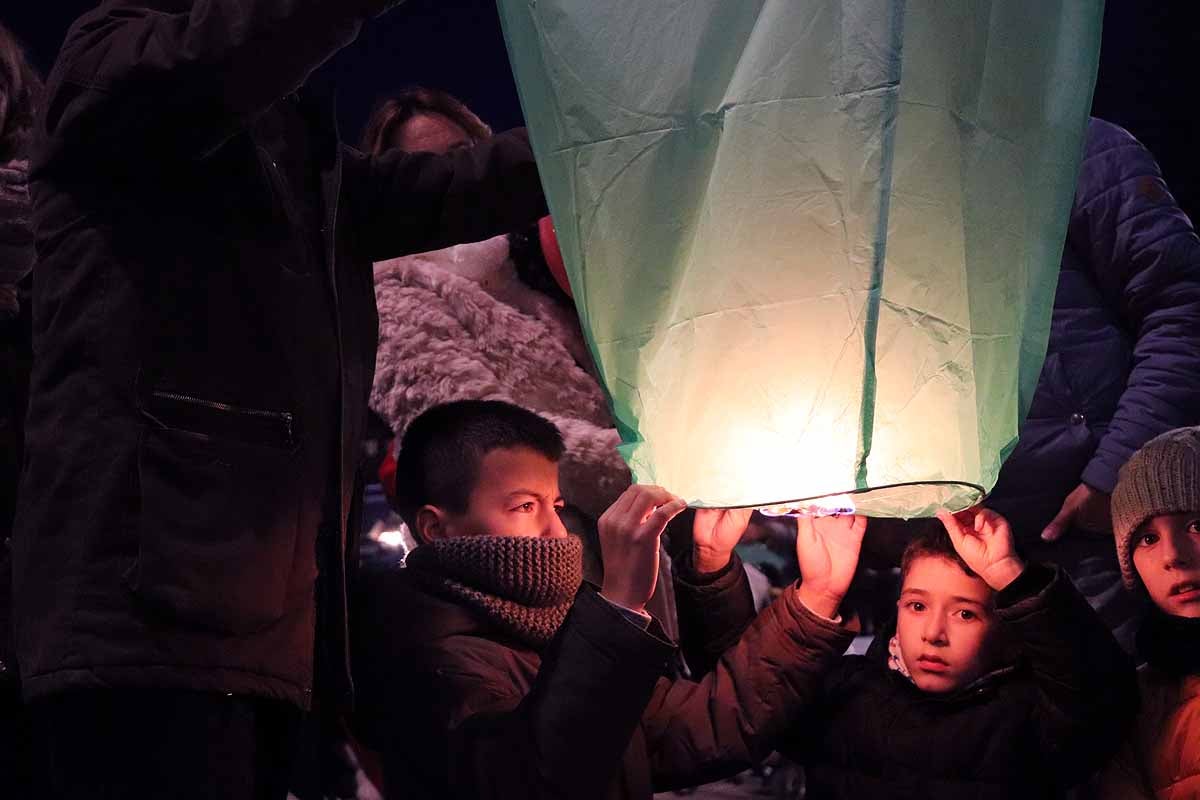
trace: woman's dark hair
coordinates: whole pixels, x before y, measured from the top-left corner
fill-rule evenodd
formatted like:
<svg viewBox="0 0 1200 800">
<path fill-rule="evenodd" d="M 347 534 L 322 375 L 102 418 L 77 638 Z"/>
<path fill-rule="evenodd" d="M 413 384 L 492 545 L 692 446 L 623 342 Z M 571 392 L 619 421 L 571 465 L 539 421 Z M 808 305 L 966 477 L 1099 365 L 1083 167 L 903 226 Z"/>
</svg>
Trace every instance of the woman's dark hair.
<svg viewBox="0 0 1200 800">
<path fill-rule="evenodd" d="M 32 137 L 35 116 L 42 89 L 42 81 L 26 58 L 22 47 L 8 29 L 0 24 L 0 161 L 10 161 L 24 154 Z"/>
<path fill-rule="evenodd" d="M 361 149 L 368 154 L 378 156 L 394 147 L 393 140 L 398 129 L 417 114 L 438 114 L 459 125 L 469 136 L 473 144 L 490 137 L 492 133 L 491 129 L 461 101 L 444 91 L 423 87 L 415 87 L 403 91 L 396 95 L 381 102 L 372 114 L 365 129 Z"/>
</svg>

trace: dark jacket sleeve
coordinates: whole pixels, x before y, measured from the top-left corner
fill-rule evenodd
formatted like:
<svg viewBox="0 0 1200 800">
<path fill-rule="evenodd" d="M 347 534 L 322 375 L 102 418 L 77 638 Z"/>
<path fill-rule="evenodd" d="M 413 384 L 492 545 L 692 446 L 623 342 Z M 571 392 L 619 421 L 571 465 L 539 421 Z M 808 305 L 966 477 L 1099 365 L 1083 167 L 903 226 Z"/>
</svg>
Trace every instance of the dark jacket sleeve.
<svg viewBox="0 0 1200 800">
<path fill-rule="evenodd" d="M 674 650 L 672 644 L 640 629 L 591 589 L 582 589 L 557 639 L 548 647 L 532 689 L 514 705 L 516 685 L 499 685 L 497 675 L 505 674 L 504 664 L 463 665 L 460 654 L 451 668 L 436 671 L 443 683 L 434 696 L 453 698 L 453 706 L 438 710 L 447 739 L 445 772 L 451 798 L 604 798 L 645 707 Z"/>
<path fill-rule="evenodd" d="M 52 143 L 69 143 L 91 157 L 140 163 L 165 157 L 198 158 L 216 148 L 257 114 L 301 86 L 313 70 L 356 37 L 363 20 L 396 4 L 394 0 L 195 0 L 174 5 L 180 10 L 167 11 L 139 4 L 109 0 L 82 17 L 70 30 L 49 80 L 43 108 L 45 131 Z"/>
<path fill-rule="evenodd" d="M 1099 120 L 1092 120 L 1068 231 L 1068 245 L 1083 256 L 1112 309 L 1118 313 L 1135 340 L 1132 372 L 1113 418 L 1082 478 L 1085 483 L 1104 492 L 1113 491 L 1119 469 L 1135 451 L 1160 432 L 1200 422 L 1200 291 L 1200 242 L 1189 220 L 1171 196 L 1152 155 L 1128 132 Z"/>
<path fill-rule="evenodd" d="M 1133 719 L 1137 703 L 1136 673 L 1131 658 L 1122 650 L 1108 628 L 1060 569 L 1034 564 L 997 596 L 997 613 L 1013 638 L 1031 675 L 1034 701 L 1031 707 L 1033 726 L 1043 754 L 1065 786 L 1077 782 L 1107 762 L 1118 746 Z"/>
<path fill-rule="evenodd" d="M 676 561 L 675 582 L 676 604 L 679 626 L 679 644 L 692 678 L 698 678 L 710 672 L 722 655 L 733 646 L 756 617 L 756 609 L 749 581 L 741 559 L 734 552 L 728 565 L 716 573 L 702 574 L 695 571 L 690 551 Z"/>
<path fill-rule="evenodd" d="M 662 681 L 648 705 L 643 722 L 656 792 L 698 784 L 729 776 L 756 763 L 769 754 L 783 734 L 819 696 L 827 672 L 842 656 L 854 635 L 850 629 L 812 614 L 800 601 L 793 586 L 762 612 L 708 675 L 699 681 Z"/>
<path fill-rule="evenodd" d="M 346 147 L 344 163 L 344 193 L 353 229 L 363 256 L 373 262 L 418 252 L 425 252 L 458 243 L 478 241 L 527 226 L 546 214 L 546 204 L 534 158 L 524 129 L 515 129 L 484 140 L 473 147 L 441 155 L 392 151 L 375 158 Z"/>
</svg>

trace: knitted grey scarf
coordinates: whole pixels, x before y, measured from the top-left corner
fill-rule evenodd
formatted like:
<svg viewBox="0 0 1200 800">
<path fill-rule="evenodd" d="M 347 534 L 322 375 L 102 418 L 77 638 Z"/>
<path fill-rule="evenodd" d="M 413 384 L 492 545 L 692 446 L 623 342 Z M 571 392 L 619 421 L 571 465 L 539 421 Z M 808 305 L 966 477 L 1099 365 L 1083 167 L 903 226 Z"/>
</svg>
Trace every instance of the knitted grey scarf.
<svg viewBox="0 0 1200 800">
<path fill-rule="evenodd" d="M 553 539 L 486 535 L 448 539 L 418 546 L 406 559 L 406 568 L 423 586 L 436 595 L 468 607 L 498 626 L 501 630 L 536 649 L 543 647 L 551 640 L 564 621 L 582 581 L 582 542 L 575 536 Z"/>
</svg>

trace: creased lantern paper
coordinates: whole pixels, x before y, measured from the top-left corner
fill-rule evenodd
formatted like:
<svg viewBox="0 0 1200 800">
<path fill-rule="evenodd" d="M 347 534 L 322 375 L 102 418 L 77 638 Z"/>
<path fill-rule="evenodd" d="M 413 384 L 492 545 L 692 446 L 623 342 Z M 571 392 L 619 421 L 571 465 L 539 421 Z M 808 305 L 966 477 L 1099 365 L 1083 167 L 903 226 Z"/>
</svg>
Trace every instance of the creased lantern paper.
<svg viewBox="0 0 1200 800">
<path fill-rule="evenodd" d="M 1044 357 L 1053 295 L 1097 63 L 1102 3 L 1098 0 L 930 0 L 907 2 L 877 0 L 498 0 L 509 52 L 580 314 L 621 429 L 624 454 L 639 481 L 659 483 L 699 506 L 756 506 L 850 491 L 860 513 L 891 516 L 924 516 L 940 506 L 966 507 L 994 485 L 1002 460 L 1012 449 Z"/>
</svg>

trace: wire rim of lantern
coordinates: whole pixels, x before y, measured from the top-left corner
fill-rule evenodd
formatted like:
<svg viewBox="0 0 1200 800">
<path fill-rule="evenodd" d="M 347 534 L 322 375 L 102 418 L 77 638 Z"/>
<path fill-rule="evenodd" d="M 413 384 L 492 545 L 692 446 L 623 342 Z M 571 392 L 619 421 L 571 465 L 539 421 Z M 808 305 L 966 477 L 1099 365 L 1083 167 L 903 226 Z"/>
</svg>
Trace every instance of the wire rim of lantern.
<svg viewBox="0 0 1200 800">
<path fill-rule="evenodd" d="M 747 504 L 733 507 L 739 509 L 753 509 L 769 517 L 798 516 L 820 517 L 827 516 L 845 516 L 857 513 L 859 505 L 854 502 L 854 497 L 890 490 L 921 487 L 953 486 L 973 490 L 978 496 L 972 505 L 982 502 L 987 496 L 987 490 L 982 486 L 968 481 L 956 480 L 928 480 L 892 483 L 841 492 L 835 492 L 780 502 Z M 820 501 L 831 501 L 824 504 Z"/>
</svg>

